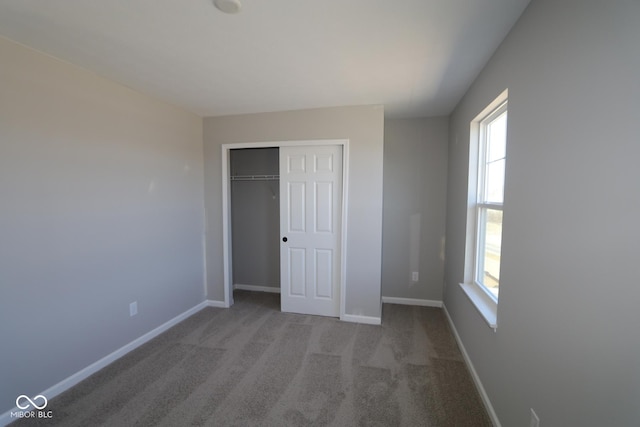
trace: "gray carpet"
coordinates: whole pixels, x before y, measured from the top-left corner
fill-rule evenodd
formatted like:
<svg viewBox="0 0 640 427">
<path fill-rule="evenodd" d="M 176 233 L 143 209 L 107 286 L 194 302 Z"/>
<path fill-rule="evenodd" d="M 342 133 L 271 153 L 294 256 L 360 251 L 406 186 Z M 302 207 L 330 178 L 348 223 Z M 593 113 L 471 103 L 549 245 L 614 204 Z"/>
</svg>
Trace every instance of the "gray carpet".
<svg viewBox="0 0 640 427">
<path fill-rule="evenodd" d="M 109 426 L 361 426 L 486 426 L 491 425 L 441 309 L 387 304 L 383 305 L 383 326 L 376 326 L 347 323 L 331 318 L 279 313 L 279 295 L 236 291 L 235 304 L 231 309 L 206 308 L 105 368 L 49 402 L 47 409 L 54 411 L 52 420 L 20 420 L 12 425 Z"/>
</svg>

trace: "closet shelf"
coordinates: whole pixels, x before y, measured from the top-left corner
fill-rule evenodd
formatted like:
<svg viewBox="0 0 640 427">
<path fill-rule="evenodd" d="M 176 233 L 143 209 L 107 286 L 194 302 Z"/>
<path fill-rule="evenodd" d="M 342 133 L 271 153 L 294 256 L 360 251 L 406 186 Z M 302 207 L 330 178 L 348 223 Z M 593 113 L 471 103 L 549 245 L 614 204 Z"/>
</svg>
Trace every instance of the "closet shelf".
<svg viewBox="0 0 640 427">
<path fill-rule="evenodd" d="M 279 175 L 238 175 L 234 176 L 230 176 L 231 181 L 275 181 L 279 180 Z"/>
</svg>

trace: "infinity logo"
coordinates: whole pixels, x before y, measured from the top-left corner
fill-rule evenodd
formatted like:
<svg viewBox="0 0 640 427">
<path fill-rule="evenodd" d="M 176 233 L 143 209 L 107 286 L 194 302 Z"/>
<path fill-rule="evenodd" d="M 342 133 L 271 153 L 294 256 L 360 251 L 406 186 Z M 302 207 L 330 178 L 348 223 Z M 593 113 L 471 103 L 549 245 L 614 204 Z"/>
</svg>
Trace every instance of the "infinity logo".
<svg viewBox="0 0 640 427">
<path fill-rule="evenodd" d="M 16 405 L 19 409 L 26 410 L 30 405 L 34 407 L 40 411 L 46 407 L 48 402 L 45 396 L 41 395 L 36 396 L 32 399 L 25 395 L 21 395 L 16 398 Z M 34 401 L 39 399 L 40 397 L 44 403 L 39 407 Z M 29 403 L 23 406 L 20 403 L 21 400 L 25 400 Z"/>
</svg>

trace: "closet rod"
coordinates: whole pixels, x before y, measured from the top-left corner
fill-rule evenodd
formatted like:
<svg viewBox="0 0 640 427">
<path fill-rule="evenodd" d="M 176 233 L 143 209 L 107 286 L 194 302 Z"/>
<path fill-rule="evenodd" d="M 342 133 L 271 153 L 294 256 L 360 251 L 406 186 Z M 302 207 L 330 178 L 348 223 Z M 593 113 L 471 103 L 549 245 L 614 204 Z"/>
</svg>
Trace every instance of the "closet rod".
<svg viewBox="0 0 640 427">
<path fill-rule="evenodd" d="M 268 181 L 279 180 L 279 175 L 235 175 L 237 176 L 232 176 L 229 178 L 233 181 Z"/>
</svg>

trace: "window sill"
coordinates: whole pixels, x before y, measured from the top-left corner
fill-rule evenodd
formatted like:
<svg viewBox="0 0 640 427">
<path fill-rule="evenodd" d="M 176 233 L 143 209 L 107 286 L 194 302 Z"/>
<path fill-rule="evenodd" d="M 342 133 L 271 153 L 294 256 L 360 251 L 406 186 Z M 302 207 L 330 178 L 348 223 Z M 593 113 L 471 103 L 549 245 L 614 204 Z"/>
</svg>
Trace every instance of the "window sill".
<svg viewBox="0 0 640 427">
<path fill-rule="evenodd" d="M 490 327 L 495 330 L 497 329 L 497 302 L 495 301 L 484 291 L 476 284 L 462 283 L 459 285 L 475 307 Z"/>
</svg>

